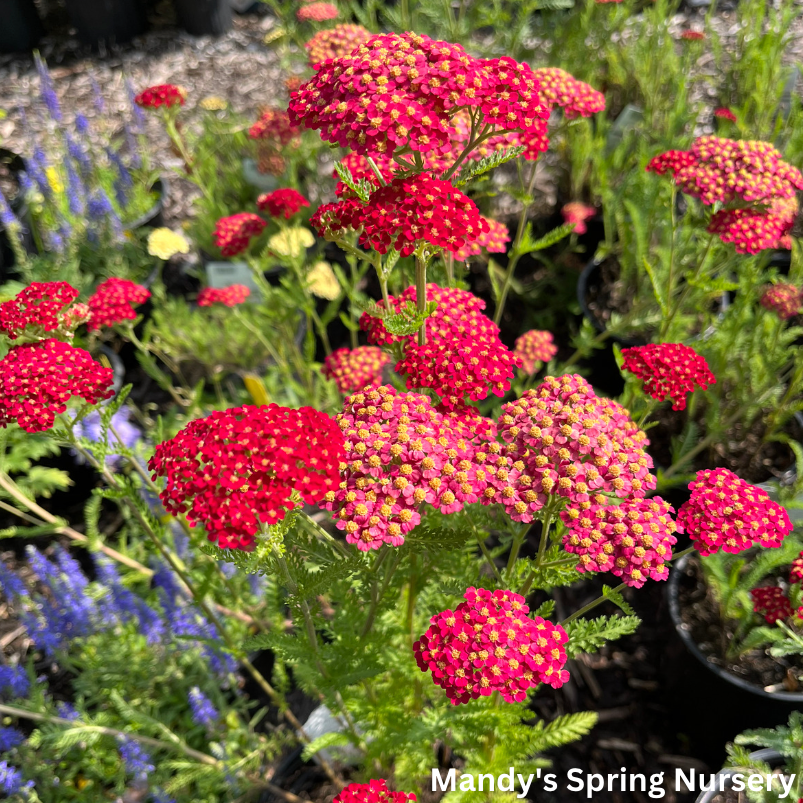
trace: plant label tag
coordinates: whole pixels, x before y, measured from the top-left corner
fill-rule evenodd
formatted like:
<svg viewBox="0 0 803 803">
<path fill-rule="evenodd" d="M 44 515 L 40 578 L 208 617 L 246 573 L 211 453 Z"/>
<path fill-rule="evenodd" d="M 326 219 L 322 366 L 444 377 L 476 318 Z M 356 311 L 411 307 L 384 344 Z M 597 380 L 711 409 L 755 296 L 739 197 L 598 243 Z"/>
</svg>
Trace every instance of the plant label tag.
<svg viewBox="0 0 803 803">
<path fill-rule="evenodd" d="M 235 284 L 247 286 L 251 292 L 246 303 L 262 301 L 262 293 L 255 281 L 250 267 L 246 262 L 238 261 L 217 261 L 206 263 L 207 285 L 212 288 L 225 288 Z"/>
</svg>

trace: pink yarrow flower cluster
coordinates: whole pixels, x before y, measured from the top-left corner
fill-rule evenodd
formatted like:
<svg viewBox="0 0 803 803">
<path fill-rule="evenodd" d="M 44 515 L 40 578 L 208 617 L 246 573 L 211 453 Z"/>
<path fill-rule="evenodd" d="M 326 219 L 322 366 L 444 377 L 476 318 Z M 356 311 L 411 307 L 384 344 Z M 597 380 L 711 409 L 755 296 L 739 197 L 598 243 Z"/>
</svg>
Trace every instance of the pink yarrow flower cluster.
<svg viewBox="0 0 803 803">
<path fill-rule="evenodd" d="M 244 212 L 218 219 L 213 234 L 214 241 L 224 257 L 235 256 L 245 251 L 249 246 L 252 239 L 260 235 L 266 226 L 266 222 L 256 214 Z"/>
<path fill-rule="evenodd" d="M 245 302 L 250 295 L 250 290 L 246 285 L 235 284 L 224 288 L 203 288 L 198 295 L 197 302 L 199 307 L 207 307 L 216 304 L 221 304 L 230 307 L 236 306 Z"/>
<path fill-rule="evenodd" d="M 800 556 L 793 561 L 790 568 L 789 581 L 792 584 L 803 584 L 803 552 L 801 552 Z"/>
<path fill-rule="evenodd" d="M 313 2 L 304 5 L 296 11 L 296 16 L 299 21 L 311 21 L 320 22 L 337 18 L 339 14 L 337 7 L 331 3 L 323 2 Z"/>
<path fill-rule="evenodd" d="M 530 521 L 553 494 L 578 503 L 588 502 L 594 494 L 605 493 L 622 499 L 642 498 L 656 486 L 656 478 L 650 473 L 653 463 L 645 448 L 649 442 L 644 434 L 630 418 L 626 410 L 614 401 L 596 396 L 588 383 L 578 375 L 565 375 L 559 378 L 547 377 L 536 389 L 527 391 L 520 399 L 503 405 L 498 424 L 499 434 L 509 444 L 508 455 L 520 469 L 516 484 L 527 489 L 513 505 L 505 504 L 506 509 L 515 520 Z"/>
<path fill-rule="evenodd" d="M 777 586 L 769 586 L 756 588 L 751 590 L 751 595 L 754 607 L 754 612 L 762 615 L 767 623 L 771 625 L 794 616 L 794 610 L 791 602 L 783 589 Z"/>
<path fill-rule="evenodd" d="M 773 199 L 767 206 L 727 209 L 718 211 L 713 214 L 707 229 L 708 233 L 717 234 L 723 242 L 732 243 L 738 253 L 756 254 L 763 250 L 770 249 L 790 248 L 789 236 L 798 214 L 798 203 L 796 198 Z"/>
<path fill-rule="evenodd" d="M 571 202 L 566 204 L 562 207 L 561 212 L 565 224 L 574 224 L 574 233 L 580 235 L 587 233 L 587 227 L 585 221 L 592 217 L 596 214 L 596 208 L 592 206 L 579 202 Z"/>
<path fill-rule="evenodd" d="M 328 60 L 350 55 L 357 47 L 370 39 L 373 34 L 361 25 L 348 23 L 336 25 L 332 28 L 317 32 L 305 45 L 309 58 L 309 65 L 314 68 L 318 65 Z"/>
<path fill-rule="evenodd" d="M 724 119 L 733 122 L 737 122 L 737 118 L 735 114 L 728 108 L 724 107 L 719 107 L 714 112 L 714 116 L 720 119 Z"/>
<path fill-rule="evenodd" d="M 560 514 L 567 528 L 563 541 L 565 551 L 579 556 L 577 567 L 578 572 L 611 572 L 629 586 L 642 587 L 648 579 L 667 580 L 669 573 L 668 563 L 672 558 L 672 548 L 676 543 L 677 524 L 672 517 L 674 509 L 659 497 L 626 500 L 619 505 L 606 504 L 605 496 L 599 495 L 594 502 L 572 503 Z"/>
<path fill-rule="evenodd" d="M 450 183 L 425 174 L 421 174 L 407 178 L 396 178 L 373 192 L 365 205 L 353 198 L 321 206 L 310 220 L 310 224 L 326 239 L 339 239 L 345 230 L 361 231 L 359 242 L 385 255 L 392 246 L 406 256 L 411 255 L 422 241 L 455 253 L 467 242 L 472 242 L 488 231 L 488 224 L 472 201 Z"/>
<path fill-rule="evenodd" d="M 303 207 L 309 207 L 309 201 L 299 192 L 291 188 L 285 188 L 262 194 L 257 199 L 257 209 L 266 212 L 273 217 L 278 217 L 282 216 L 286 219 L 290 219 L 294 215 Z"/>
<path fill-rule="evenodd" d="M 210 541 L 225 549 L 252 550 L 261 525 L 273 525 L 284 519 L 288 512 L 305 503 L 316 503 L 338 485 L 340 464 L 344 458 L 343 439 L 334 419 L 308 406 L 295 410 L 271 404 L 264 406 L 247 406 L 215 412 L 205 418 L 193 420 L 173 438 L 158 445 L 148 465 L 155 478 L 166 477 L 166 487 L 159 495 L 166 510 L 174 515 L 186 515 L 191 526 L 204 524 Z"/>
<path fill-rule="evenodd" d="M 803 290 L 793 285 L 785 283 L 778 283 L 765 288 L 760 299 L 760 304 L 765 308 L 774 312 L 783 320 L 787 320 L 800 313 L 803 305 Z"/>
<path fill-rule="evenodd" d="M 28 329 L 42 333 L 51 332 L 60 328 L 64 324 L 62 312 L 78 297 L 79 292 L 66 282 L 51 282 L 45 283 L 33 282 L 10 300 L 0 304 L 0 333 L 12 340 L 16 339 Z"/>
<path fill-rule="evenodd" d="M 508 57 L 484 60 L 470 57 L 460 45 L 437 41 L 412 33 L 375 35 L 351 53 L 320 65 L 318 73 L 292 95 L 289 110 L 292 121 L 320 131 L 323 139 L 367 156 L 376 153 L 389 155 L 405 146 L 422 153 L 450 150 L 450 119 L 458 110 L 468 108 L 480 113 L 483 123 L 500 131 L 545 132 L 548 109 L 531 68 Z"/>
<path fill-rule="evenodd" d="M 552 332 L 536 330 L 530 330 L 522 335 L 516 340 L 514 352 L 521 359 L 522 367 L 526 374 L 530 375 L 534 374 L 540 363 L 547 363 L 557 354 L 558 348 L 554 343 Z"/>
<path fill-rule="evenodd" d="M 111 277 L 100 284 L 88 301 L 90 316 L 87 326 L 90 331 L 96 330 L 102 327 L 110 327 L 117 323 L 127 320 L 133 320 L 137 317 L 134 308 L 147 301 L 151 294 L 148 289 L 129 280 Z"/>
<path fill-rule="evenodd" d="M 686 406 L 686 396 L 698 387 L 704 390 L 716 382 L 705 359 L 691 348 L 680 343 L 660 343 L 622 349 L 623 369 L 633 374 L 643 381 L 644 390 L 646 394 L 659 401 L 671 398 L 673 410 L 683 410 Z"/>
<path fill-rule="evenodd" d="M 557 106 L 561 108 L 565 117 L 570 120 L 579 116 L 588 117 L 605 109 L 605 98 L 602 93 L 594 89 L 588 84 L 575 78 L 569 73 L 559 68 L 536 68 L 533 72 L 540 85 L 540 93 L 549 102 L 550 106 Z"/>
<path fill-rule="evenodd" d="M 433 681 L 444 690 L 454 706 L 498 691 L 506 702 L 524 701 L 529 689 L 543 682 L 559 689 L 570 677 L 564 668 L 567 658 L 565 648 L 568 637 L 564 629 L 537 616 L 527 617 L 529 610 L 523 597 L 511 591 L 501 590 L 491 591 L 473 587 L 466 590 L 464 599 L 454 611 L 446 610 L 432 617 L 430 627 L 412 647 L 420 670 L 431 673 Z"/>
<path fill-rule="evenodd" d="M 360 346 L 354 349 L 344 347 L 337 349 L 325 357 L 322 368 L 322 372 L 324 376 L 334 381 L 342 394 L 347 394 L 365 388 L 382 384 L 382 373 L 384 366 L 390 362 L 391 358 L 376 346 Z"/>
<path fill-rule="evenodd" d="M 454 252 L 454 259 L 459 262 L 464 262 L 471 256 L 477 256 L 481 254 L 483 249 L 488 253 L 505 253 L 507 245 L 510 241 L 510 233 L 504 224 L 489 218 L 482 216 L 487 226 L 487 231 L 481 232 L 477 239 L 471 242 L 466 242 L 461 248 Z"/>
<path fill-rule="evenodd" d="M 793 528 L 785 508 L 770 499 L 766 491 L 743 480 L 726 468 L 699 471 L 694 481 L 689 484 L 691 498 L 681 506 L 677 519 L 678 524 L 692 540 L 697 550 L 704 556 L 716 553 L 721 550 L 731 553 L 740 553 L 758 544 L 766 548 L 778 548 Z"/>
<path fill-rule="evenodd" d="M 388 790 L 385 780 L 370 780 L 367 784 L 353 783 L 349 784 L 333 799 L 332 803 L 406 803 L 410 801 L 415 802 L 417 798 L 414 793 L 394 792 Z"/>
<path fill-rule="evenodd" d="M 428 284 L 427 299 L 438 304 L 436 311 L 427 321 L 427 343 L 419 345 L 416 335 L 398 339 L 388 333 L 381 320 L 364 313 L 360 320 L 361 327 L 368 332 L 368 341 L 379 346 L 401 340 L 405 343 L 404 357 L 396 364 L 396 371 L 407 375 L 407 388 L 430 388 L 441 396 L 441 403 L 447 409 L 459 406 L 468 400 L 475 401 L 485 398 L 490 392 L 501 397 L 509 388 L 520 359 L 500 341 L 498 327 L 482 313 L 486 303 L 467 291 Z M 417 300 L 417 289 L 413 285 L 396 297 L 389 297 L 391 305 L 397 312 Z"/>
</svg>

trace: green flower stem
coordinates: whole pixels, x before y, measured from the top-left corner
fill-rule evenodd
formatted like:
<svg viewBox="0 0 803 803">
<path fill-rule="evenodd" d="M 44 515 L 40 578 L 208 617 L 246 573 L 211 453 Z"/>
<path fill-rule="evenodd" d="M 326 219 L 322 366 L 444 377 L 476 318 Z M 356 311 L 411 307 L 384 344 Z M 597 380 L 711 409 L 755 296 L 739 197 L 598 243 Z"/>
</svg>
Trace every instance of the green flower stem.
<svg viewBox="0 0 803 803">
<path fill-rule="evenodd" d="M 506 573 L 508 585 L 512 578 L 513 569 L 524 539 L 529 529 L 529 524 L 518 528 L 518 531 L 514 535 L 511 549 L 505 573 Z"/>
<path fill-rule="evenodd" d="M 384 597 L 391 580 L 402 558 L 402 554 L 399 549 L 395 549 L 393 559 L 387 571 L 381 587 L 373 593 L 368 615 L 366 622 L 361 632 L 361 637 L 365 637 L 372 629 L 378 607 Z M 374 572 L 379 567 L 380 561 L 378 560 L 374 567 Z M 389 550 L 386 550 L 382 553 L 386 555 Z"/>
<path fill-rule="evenodd" d="M 523 596 L 528 593 L 534 581 L 538 571 L 543 568 L 543 561 L 549 541 L 550 531 L 554 514 L 560 502 L 560 498 L 554 499 L 549 500 L 544 509 L 544 518 L 542 524 L 542 531 L 534 567 L 530 572 L 525 581 L 520 592 Z M 555 561 L 548 565 L 560 564 L 562 561 Z"/>
<path fill-rule="evenodd" d="M 584 346 L 576 349 L 570 357 L 564 364 L 564 369 L 565 369 L 573 365 L 585 352 Z M 598 334 L 593 340 L 591 344 L 593 350 L 593 346 L 601 344 L 611 336 L 611 332 L 607 329 Z"/>
<path fill-rule="evenodd" d="M 504 586 L 504 581 L 488 549 L 484 539 L 477 529 L 473 521 L 471 521 L 471 526 L 478 544 L 487 562 L 500 586 Z"/>
<path fill-rule="evenodd" d="M 610 598 L 601 595 L 600 597 L 572 614 L 560 623 L 563 626 L 588 613 L 599 605 Z M 695 547 L 689 547 L 673 557 L 672 561 L 676 561 L 695 551 Z M 621 592 L 628 587 L 623 583 L 614 589 L 614 592 Z"/>
<path fill-rule="evenodd" d="M 415 270 L 416 302 L 417 310 L 421 313 L 426 312 L 427 302 L 426 271 L 427 266 L 426 259 L 419 249 L 416 253 Z M 418 345 L 422 346 L 426 344 L 426 335 L 427 321 L 424 320 L 418 332 Z"/>
<path fill-rule="evenodd" d="M 170 751 L 178 751 L 200 763 L 218 768 L 222 767 L 222 763 L 212 756 L 193 749 L 171 731 L 172 738 L 169 742 L 142 735 L 123 731 L 108 727 L 87 724 L 79 721 L 43 714 L 12 706 L 1 704 L 0 713 L 10 716 L 33 721 L 65 726 L 74 729 L 78 729 L 86 732 L 128 739 L 159 749 Z"/>
<path fill-rule="evenodd" d="M 647 420 L 654 411 L 660 402 L 657 400 L 651 398 L 644 411 L 639 419 L 636 424 L 639 429 L 642 429 Z"/>
</svg>

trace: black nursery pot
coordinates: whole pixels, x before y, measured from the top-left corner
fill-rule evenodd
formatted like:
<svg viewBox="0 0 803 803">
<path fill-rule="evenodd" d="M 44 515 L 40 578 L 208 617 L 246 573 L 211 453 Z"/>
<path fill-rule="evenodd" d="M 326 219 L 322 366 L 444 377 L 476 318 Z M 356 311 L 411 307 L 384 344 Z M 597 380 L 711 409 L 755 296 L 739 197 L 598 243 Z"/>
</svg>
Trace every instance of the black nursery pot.
<svg viewBox="0 0 803 803">
<path fill-rule="evenodd" d="M 32 0 L 0 0 L 0 52 L 9 53 L 28 51 L 34 48 L 45 32 L 35 6 Z"/>
<path fill-rule="evenodd" d="M 715 788 L 709 791 L 702 791 L 697 799 L 696 803 L 713 803 L 721 793 L 718 791 L 721 787 L 725 789 L 730 789 L 732 784 L 728 781 L 741 770 L 735 768 L 731 769 L 729 768 L 718 773 Z M 768 763 L 772 768 L 781 764 L 783 758 L 779 752 L 769 748 L 760 750 L 756 751 L 750 754 L 750 758 L 755 761 L 762 761 Z M 719 779 L 725 779 L 723 783 Z"/>
<path fill-rule="evenodd" d="M 676 631 L 685 649 L 685 660 L 681 661 L 675 673 L 678 679 L 678 689 L 666 690 L 678 701 L 674 713 L 678 720 L 678 727 L 688 732 L 692 754 L 712 765 L 721 764 L 725 757 L 724 745 L 736 734 L 752 728 L 772 728 L 787 722 L 792 711 L 803 710 L 803 692 L 766 692 L 763 687 L 738 677 L 711 663 L 694 640 L 682 620 L 680 602 L 680 587 L 689 563 L 689 556 L 685 556 L 673 568 L 667 584 L 668 607 Z"/>
<path fill-rule="evenodd" d="M 29 209 L 23 196 L 19 194 L 9 200 L 9 204 L 13 212 L 22 225 L 22 230 L 20 234 L 24 250 L 30 254 L 36 253 L 31 230 L 32 222 Z M 0 223 L 0 283 L 13 279 L 18 278 L 15 268 L 16 262 L 16 257 L 11 245 L 8 234 Z M 26 169 L 25 161 L 21 156 L 9 150 L 0 148 L 0 165 L 6 169 L 14 178 Z"/>
<path fill-rule="evenodd" d="M 66 0 L 66 5 L 73 25 L 76 29 L 80 39 L 87 44 L 97 47 L 101 42 L 116 43 L 126 42 L 145 31 L 146 19 L 143 9 L 137 0 Z"/>
<path fill-rule="evenodd" d="M 225 33 L 232 28 L 232 8 L 230 0 L 175 0 L 176 7 L 180 24 L 187 32 L 194 36 L 217 36 Z"/>
<path fill-rule="evenodd" d="M 160 177 L 154 183 L 151 188 L 158 196 L 153 205 L 149 210 L 126 226 L 129 231 L 133 231 L 143 228 L 157 228 L 164 225 L 164 207 L 169 196 L 169 183 L 165 177 Z"/>
</svg>

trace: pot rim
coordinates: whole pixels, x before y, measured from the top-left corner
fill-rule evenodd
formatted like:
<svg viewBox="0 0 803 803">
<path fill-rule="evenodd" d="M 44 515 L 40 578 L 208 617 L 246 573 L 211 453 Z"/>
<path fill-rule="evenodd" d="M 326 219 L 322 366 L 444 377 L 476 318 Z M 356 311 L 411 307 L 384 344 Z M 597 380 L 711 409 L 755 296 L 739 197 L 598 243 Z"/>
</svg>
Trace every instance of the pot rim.
<svg viewBox="0 0 803 803">
<path fill-rule="evenodd" d="M 151 186 L 151 190 L 159 191 L 159 196 L 151 208 L 134 220 L 125 225 L 126 231 L 133 231 L 147 225 L 149 221 L 155 217 L 163 207 L 165 201 L 169 194 L 169 182 L 165 176 L 159 176 Z"/>
<path fill-rule="evenodd" d="M 682 620 L 680 608 L 679 593 L 680 578 L 692 555 L 686 555 L 677 562 L 673 567 L 669 577 L 667 587 L 668 607 L 675 629 L 687 648 L 697 660 L 713 673 L 732 685 L 766 699 L 776 701 L 803 703 L 803 692 L 769 692 L 757 684 L 747 681 L 732 674 L 710 662 L 694 640 L 689 630 L 687 630 Z"/>
<path fill-rule="evenodd" d="M 784 758 L 779 752 L 771 748 L 764 748 L 750 753 L 751 760 L 770 761 L 775 761 Z M 720 794 L 716 787 L 721 786 L 717 782 L 713 790 L 701 792 L 695 803 L 711 803 L 716 795 Z M 740 767 L 729 768 L 724 769 L 717 773 L 717 781 L 721 778 L 730 778 L 739 773 Z"/>
</svg>

